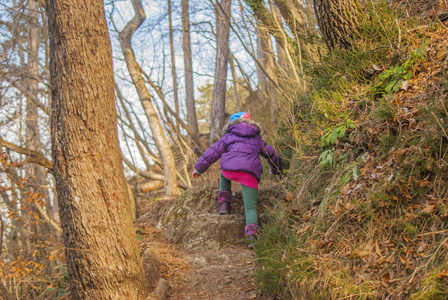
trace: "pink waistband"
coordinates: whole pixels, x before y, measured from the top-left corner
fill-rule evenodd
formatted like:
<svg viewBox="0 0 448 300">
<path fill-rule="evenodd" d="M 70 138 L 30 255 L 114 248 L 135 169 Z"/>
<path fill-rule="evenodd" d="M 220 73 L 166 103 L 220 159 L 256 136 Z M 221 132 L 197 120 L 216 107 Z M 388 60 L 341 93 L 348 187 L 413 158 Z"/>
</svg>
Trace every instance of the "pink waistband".
<svg viewBox="0 0 448 300">
<path fill-rule="evenodd" d="M 257 189 L 258 189 L 258 181 L 256 177 L 253 174 L 245 172 L 239 171 L 226 171 L 222 170 L 222 175 L 223 173 L 224 177 L 230 180 L 235 181 L 252 188 Z"/>
</svg>

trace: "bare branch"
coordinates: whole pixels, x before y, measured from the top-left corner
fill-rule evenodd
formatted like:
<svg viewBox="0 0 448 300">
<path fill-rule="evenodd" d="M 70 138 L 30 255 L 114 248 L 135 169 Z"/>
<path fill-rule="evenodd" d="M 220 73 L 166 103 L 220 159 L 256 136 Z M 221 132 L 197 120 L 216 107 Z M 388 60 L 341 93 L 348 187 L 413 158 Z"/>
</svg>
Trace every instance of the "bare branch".
<svg viewBox="0 0 448 300">
<path fill-rule="evenodd" d="M 165 179 L 163 175 L 143 171 L 134 166 L 128 159 L 123 156 L 122 158 L 126 165 L 134 172 L 143 177 L 148 179 L 155 180 L 164 181 Z"/>
<path fill-rule="evenodd" d="M 168 110 L 169 112 L 177 121 L 187 132 L 192 138 L 199 147 L 201 151 L 205 151 L 206 148 L 207 150 L 207 146 L 200 140 L 199 136 L 195 134 L 191 128 L 176 114 L 166 102 L 163 94 L 161 88 L 154 83 L 150 78 L 148 74 L 147 74 L 142 70 L 141 70 L 147 81 L 156 92 L 161 101 L 162 101 L 164 108 Z"/>
<path fill-rule="evenodd" d="M 39 213 L 58 233 L 60 235 L 62 234 L 62 230 L 60 226 L 53 220 L 48 216 L 48 215 L 38 203 L 34 203 L 35 206 Z"/>
<path fill-rule="evenodd" d="M 123 160 L 128 167 L 134 172 L 143 177 L 147 179 L 155 180 L 160 181 L 164 181 L 165 177 L 162 175 L 139 170 L 139 169 L 134 166 L 131 162 L 124 157 L 123 156 Z M 185 183 L 179 182 L 177 182 L 178 187 L 185 189 L 191 188 L 191 186 Z M 181 176 L 176 172 L 179 177 Z"/>
<path fill-rule="evenodd" d="M 22 154 L 28 156 L 28 158 L 23 162 L 20 164 L 32 163 L 36 163 L 47 168 L 49 172 L 53 172 L 53 163 L 49 160 L 41 153 L 37 151 L 31 150 L 27 148 L 21 147 L 12 143 L 5 141 L 0 137 L 0 146 L 4 147 L 17 153 Z"/>
<path fill-rule="evenodd" d="M 23 95 L 29 99 L 40 109 L 47 115 L 49 115 L 49 108 L 42 103 L 37 97 L 37 96 L 33 95 L 31 91 L 17 80 L 12 77 L 8 74 L 3 74 L 3 78 L 7 81 L 14 87 L 20 91 Z"/>
</svg>

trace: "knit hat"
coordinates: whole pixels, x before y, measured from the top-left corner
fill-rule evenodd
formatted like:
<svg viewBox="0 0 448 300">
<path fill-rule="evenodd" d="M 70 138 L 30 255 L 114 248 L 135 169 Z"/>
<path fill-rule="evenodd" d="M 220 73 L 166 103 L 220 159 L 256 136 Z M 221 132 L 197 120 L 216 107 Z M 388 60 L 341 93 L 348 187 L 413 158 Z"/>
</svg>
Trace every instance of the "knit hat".
<svg viewBox="0 0 448 300">
<path fill-rule="evenodd" d="M 229 121 L 228 124 L 229 124 L 235 120 L 242 118 L 249 119 L 250 119 L 249 114 L 248 112 L 240 112 L 232 114 L 230 118 L 229 117 Z"/>
</svg>

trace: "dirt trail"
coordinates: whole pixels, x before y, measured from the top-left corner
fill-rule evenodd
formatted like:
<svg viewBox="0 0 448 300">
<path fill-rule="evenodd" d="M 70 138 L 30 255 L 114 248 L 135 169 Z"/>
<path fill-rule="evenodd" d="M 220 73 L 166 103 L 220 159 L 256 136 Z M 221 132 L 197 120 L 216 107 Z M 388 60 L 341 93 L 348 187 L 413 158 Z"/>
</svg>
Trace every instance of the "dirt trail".
<svg viewBox="0 0 448 300">
<path fill-rule="evenodd" d="M 256 267 L 253 259 L 255 254 L 242 241 L 226 245 L 216 250 L 187 250 L 180 245 L 169 241 L 163 234 L 161 230 L 154 228 L 155 224 L 137 222 L 142 240 L 140 244 L 141 249 L 149 249 L 156 254 L 160 263 L 158 267 L 161 277 L 167 280 L 171 287 L 168 293 L 168 299 L 177 299 L 181 300 L 192 299 L 229 299 L 268 299 L 257 294 L 254 282 L 254 274 Z"/>
<path fill-rule="evenodd" d="M 189 261 L 190 269 L 180 276 L 180 281 L 172 283 L 173 291 L 170 295 L 170 299 L 262 299 L 256 295 L 255 286 L 253 282 L 253 277 L 255 269 L 255 265 L 252 259 L 253 252 L 241 246 L 233 245 L 229 245 L 220 250 L 210 251 L 193 251 L 181 250 L 177 254 Z"/>
<path fill-rule="evenodd" d="M 217 214 L 215 200 L 217 192 L 211 189 L 196 189 L 188 192 L 176 199 L 168 200 L 160 200 L 151 205 L 147 211 L 135 224 L 138 229 L 141 250 L 149 284 L 154 286 L 158 279 L 151 275 L 156 273 L 169 282 L 171 288 L 168 294 L 168 299 L 230 299 L 234 300 L 243 299 L 269 299 L 258 294 L 254 279 L 256 268 L 254 251 L 249 249 L 244 240 L 244 217 L 242 201 L 242 195 L 234 193 L 233 211 L 231 215 L 221 216 Z M 265 196 L 261 196 L 261 204 L 266 203 Z"/>
</svg>

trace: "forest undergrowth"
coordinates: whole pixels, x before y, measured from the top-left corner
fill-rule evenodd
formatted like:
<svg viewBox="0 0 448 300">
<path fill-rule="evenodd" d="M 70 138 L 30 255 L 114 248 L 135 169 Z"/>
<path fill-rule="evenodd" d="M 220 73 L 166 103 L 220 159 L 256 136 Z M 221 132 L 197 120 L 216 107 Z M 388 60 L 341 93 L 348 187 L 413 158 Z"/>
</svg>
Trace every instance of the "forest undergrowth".
<svg viewBox="0 0 448 300">
<path fill-rule="evenodd" d="M 270 224 L 265 224 L 261 236 L 255 246 L 259 268 L 257 279 L 262 292 L 280 299 L 446 299 L 448 292 L 448 57 L 448 25 L 438 20 L 412 18 L 386 6 L 368 7 L 367 16 L 351 51 L 335 50 L 322 59 L 320 64 L 307 66 L 308 75 L 312 80 L 312 91 L 306 96 L 296 100 L 293 107 L 281 116 L 282 125 L 276 132 L 277 145 L 287 159 L 288 172 L 282 182 L 288 193 L 284 199 L 277 199 L 271 210 Z"/>
</svg>

